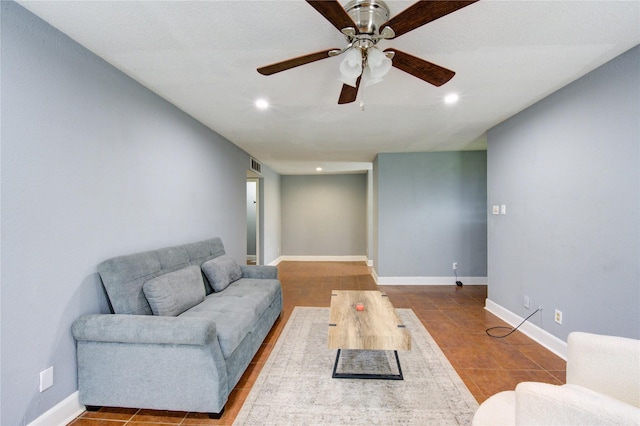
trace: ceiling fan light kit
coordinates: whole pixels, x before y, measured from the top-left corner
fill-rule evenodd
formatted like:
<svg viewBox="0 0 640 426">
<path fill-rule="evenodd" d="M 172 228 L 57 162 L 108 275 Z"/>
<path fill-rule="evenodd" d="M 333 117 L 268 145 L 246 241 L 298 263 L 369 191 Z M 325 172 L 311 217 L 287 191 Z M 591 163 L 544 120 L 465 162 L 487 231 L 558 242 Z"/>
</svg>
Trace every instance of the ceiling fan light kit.
<svg viewBox="0 0 640 426">
<path fill-rule="evenodd" d="M 381 82 L 383 78 L 392 68 L 392 60 L 385 53 L 374 47 L 367 50 L 367 56 L 366 58 L 367 66 L 363 72 L 365 84 L 367 86 Z"/>
<path fill-rule="evenodd" d="M 353 87 L 356 87 L 356 81 L 363 71 L 362 66 L 363 61 L 362 57 L 363 53 L 357 48 L 351 48 L 346 54 L 344 59 L 340 65 L 340 80 L 344 83 Z"/>
<path fill-rule="evenodd" d="M 380 82 L 392 67 L 392 62 L 386 54 L 374 47 L 365 49 L 353 48 L 346 53 L 345 58 L 340 65 L 340 76 L 339 80 L 346 84 L 355 88 L 358 77 L 362 76 L 364 80 L 364 84 L 367 86 Z"/>
<path fill-rule="evenodd" d="M 382 0 L 352 0 L 343 8 L 337 0 L 305 0 L 346 37 L 347 45 L 341 49 L 331 49 L 287 60 L 260 68 L 258 72 L 264 75 L 269 75 L 326 58 L 346 54 L 339 68 L 343 87 L 338 100 L 339 105 L 356 101 L 359 85 L 363 81 L 366 86 L 380 82 L 389 71 L 393 67 L 412 75 L 435 86 L 440 86 L 448 81 L 456 74 L 452 71 L 395 49 L 379 50 L 376 46 L 380 40 L 393 39 L 423 25 L 478 1 L 474 0 L 461 1 L 423 0 L 417 2 L 389 20 L 390 10 Z"/>
</svg>

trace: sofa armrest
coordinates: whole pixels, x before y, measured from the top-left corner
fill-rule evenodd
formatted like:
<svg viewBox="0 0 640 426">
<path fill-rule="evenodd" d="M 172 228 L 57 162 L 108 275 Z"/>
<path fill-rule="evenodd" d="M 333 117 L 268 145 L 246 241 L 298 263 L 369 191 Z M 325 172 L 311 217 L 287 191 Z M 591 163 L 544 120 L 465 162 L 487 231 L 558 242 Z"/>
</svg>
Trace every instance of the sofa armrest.
<svg viewBox="0 0 640 426">
<path fill-rule="evenodd" d="M 483 402 L 476 411 L 472 420 L 472 426 L 512 426 L 516 425 L 515 418 L 515 391 L 502 391 L 490 397 Z"/>
<path fill-rule="evenodd" d="M 271 279 L 277 279 L 278 272 L 277 267 L 268 265 L 240 265 L 242 272 L 243 278 Z"/>
<path fill-rule="evenodd" d="M 578 332 L 572 332 L 568 338 L 567 371 L 567 383 L 581 386 L 626 402 L 640 408 L 640 340 L 619 337 Z"/>
<path fill-rule="evenodd" d="M 77 341 L 90 341 L 147 344 L 201 345 L 205 345 L 217 340 L 215 323 L 212 319 L 192 317 L 170 317 L 143 315 L 96 314 L 83 316 L 74 322 L 72 326 L 72 333 Z"/>
<path fill-rule="evenodd" d="M 524 382 L 517 385 L 516 390 L 516 424 L 573 425 L 640 425 L 640 409 L 621 401 L 577 385 L 566 385 L 560 386 L 535 382 Z"/>
</svg>

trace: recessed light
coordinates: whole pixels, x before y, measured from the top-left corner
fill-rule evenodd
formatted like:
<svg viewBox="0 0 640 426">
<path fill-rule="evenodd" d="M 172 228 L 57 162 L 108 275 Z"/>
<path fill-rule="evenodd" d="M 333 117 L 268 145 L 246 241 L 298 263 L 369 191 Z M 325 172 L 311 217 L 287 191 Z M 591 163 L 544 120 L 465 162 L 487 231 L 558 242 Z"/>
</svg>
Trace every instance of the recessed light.
<svg viewBox="0 0 640 426">
<path fill-rule="evenodd" d="M 256 108 L 263 110 L 267 109 L 269 106 L 268 100 L 260 98 L 262 99 L 256 99 L 255 104 Z"/>
<path fill-rule="evenodd" d="M 321 167 L 316 167 L 316 171 L 320 172 L 321 171 L 324 169 Z"/>
<path fill-rule="evenodd" d="M 459 98 L 458 94 L 454 93 L 452 93 L 445 96 L 444 101 L 447 104 L 455 104 L 459 99 Z"/>
</svg>

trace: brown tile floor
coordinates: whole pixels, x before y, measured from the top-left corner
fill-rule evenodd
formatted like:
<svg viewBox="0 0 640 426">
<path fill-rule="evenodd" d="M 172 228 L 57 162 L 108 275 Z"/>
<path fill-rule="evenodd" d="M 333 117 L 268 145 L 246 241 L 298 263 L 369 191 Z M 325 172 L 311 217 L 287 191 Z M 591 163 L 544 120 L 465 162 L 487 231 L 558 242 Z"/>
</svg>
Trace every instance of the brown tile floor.
<svg viewBox="0 0 640 426">
<path fill-rule="evenodd" d="M 283 262 L 278 267 L 284 294 L 284 311 L 239 383 L 231 394 L 224 414 L 220 420 L 213 420 L 200 413 L 171 412 L 131 409 L 103 408 L 97 412 L 86 412 L 72 422 L 73 426 L 126 426 L 175 425 L 230 425 L 241 407 L 280 333 L 295 306 L 312 306 L 329 307 L 331 289 L 355 289 L 372 290 L 379 289 L 386 292 L 396 308 L 411 308 L 421 320 L 478 401 L 482 402 L 490 395 L 503 390 L 512 389 L 521 381 L 537 381 L 559 384 L 565 383 L 566 362 L 518 332 L 504 339 L 491 338 L 485 333 L 486 328 L 506 324 L 485 310 L 486 286 L 377 286 L 364 262 Z"/>
</svg>

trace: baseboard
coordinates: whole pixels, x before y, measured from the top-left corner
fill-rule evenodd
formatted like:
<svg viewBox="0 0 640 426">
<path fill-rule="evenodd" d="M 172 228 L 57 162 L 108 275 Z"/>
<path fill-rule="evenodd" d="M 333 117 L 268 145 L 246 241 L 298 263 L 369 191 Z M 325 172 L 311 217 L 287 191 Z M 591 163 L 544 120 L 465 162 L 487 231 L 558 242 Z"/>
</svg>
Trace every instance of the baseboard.
<svg viewBox="0 0 640 426">
<path fill-rule="evenodd" d="M 68 424 L 86 410 L 84 405 L 81 404 L 79 400 L 79 392 L 77 391 L 68 397 L 28 424 L 28 426 L 63 426 Z"/>
<path fill-rule="evenodd" d="M 279 257 L 267 264 L 270 266 L 276 266 L 283 260 L 281 255 Z"/>
<path fill-rule="evenodd" d="M 487 277 L 456 277 L 455 276 L 447 277 L 379 277 L 374 269 L 371 274 L 378 285 L 455 285 L 458 280 L 462 282 L 465 285 L 487 285 Z"/>
<path fill-rule="evenodd" d="M 267 264 L 271 266 L 276 266 L 283 261 L 306 261 L 310 262 L 317 261 L 339 261 L 345 262 L 362 261 L 367 262 L 368 267 L 373 265 L 373 261 L 368 259 L 365 255 L 347 256 L 299 256 L 283 255 Z"/>
<path fill-rule="evenodd" d="M 525 322 L 518 330 L 563 359 L 567 360 L 567 343 L 561 340 L 539 327 L 529 322 Z M 520 324 L 524 319 L 498 304 L 486 298 L 485 309 L 509 324 L 514 327 Z"/>
<path fill-rule="evenodd" d="M 352 261 L 369 261 L 365 255 L 336 256 L 294 256 L 288 255 L 286 256 L 281 256 L 282 261 L 345 261 L 343 262 Z"/>
</svg>

